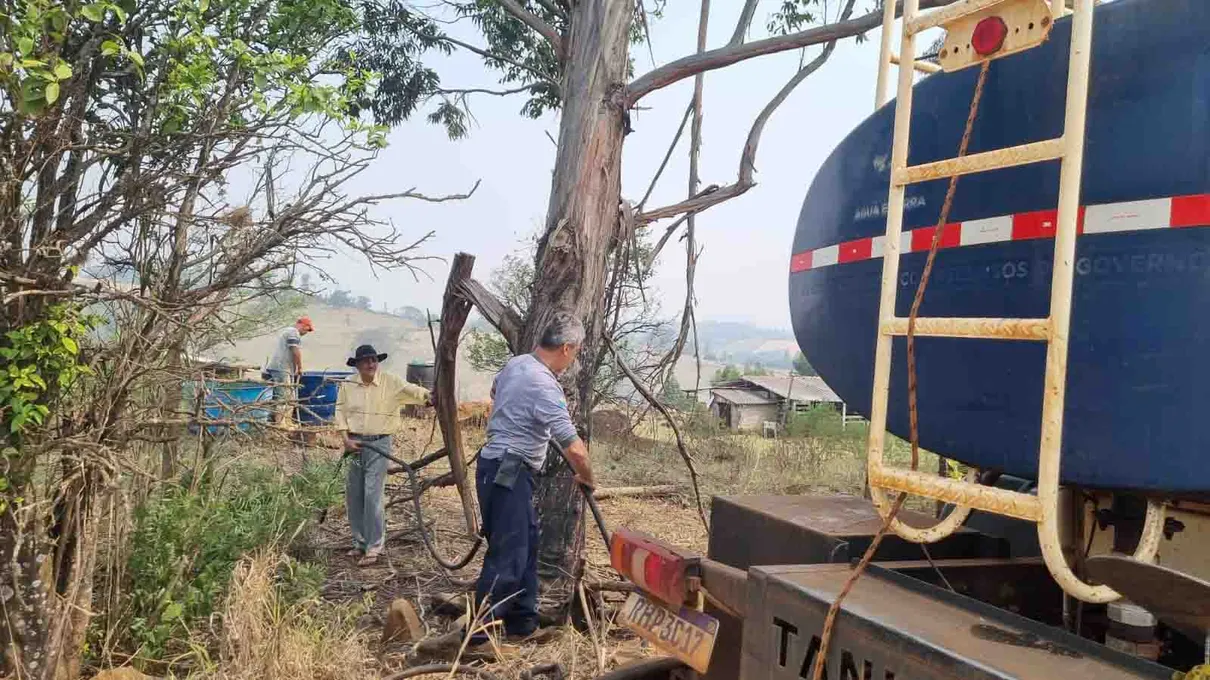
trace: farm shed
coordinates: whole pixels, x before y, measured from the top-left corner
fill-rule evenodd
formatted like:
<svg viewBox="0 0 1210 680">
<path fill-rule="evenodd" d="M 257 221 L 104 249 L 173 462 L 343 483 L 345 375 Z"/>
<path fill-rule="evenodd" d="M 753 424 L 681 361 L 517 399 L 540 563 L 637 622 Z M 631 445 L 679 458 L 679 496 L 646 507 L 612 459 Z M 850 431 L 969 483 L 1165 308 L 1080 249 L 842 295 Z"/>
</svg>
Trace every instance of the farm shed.
<svg viewBox="0 0 1210 680">
<path fill-rule="evenodd" d="M 765 421 L 784 425 L 790 413 L 806 411 L 815 406 L 824 405 L 832 406 L 843 413 L 847 410 L 843 402 L 822 379 L 816 376 L 744 376 L 739 379 L 714 386 L 710 390 L 710 409 L 729 430 L 760 430 Z"/>
</svg>

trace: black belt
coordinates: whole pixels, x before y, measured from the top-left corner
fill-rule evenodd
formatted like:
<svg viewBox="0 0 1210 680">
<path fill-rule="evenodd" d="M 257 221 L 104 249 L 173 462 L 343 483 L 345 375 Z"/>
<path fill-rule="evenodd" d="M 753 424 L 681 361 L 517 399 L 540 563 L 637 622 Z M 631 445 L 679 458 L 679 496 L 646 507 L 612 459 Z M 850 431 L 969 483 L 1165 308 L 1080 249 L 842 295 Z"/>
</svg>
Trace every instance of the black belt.
<svg viewBox="0 0 1210 680">
<path fill-rule="evenodd" d="M 350 437 L 356 438 L 363 441 L 376 441 L 384 438 L 388 438 L 392 435 L 387 434 L 367 435 L 360 434 L 356 433 L 350 433 Z"/>
</svg>

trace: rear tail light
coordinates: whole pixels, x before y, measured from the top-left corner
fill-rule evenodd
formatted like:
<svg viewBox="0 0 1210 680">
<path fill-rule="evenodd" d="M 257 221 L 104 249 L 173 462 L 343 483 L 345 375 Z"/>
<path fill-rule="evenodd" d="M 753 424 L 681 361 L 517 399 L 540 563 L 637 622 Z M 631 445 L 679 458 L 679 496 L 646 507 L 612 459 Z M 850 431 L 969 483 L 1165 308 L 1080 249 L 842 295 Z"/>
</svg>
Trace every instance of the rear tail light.
<svg viewBox="0 0 1210 680">
<path fill-rule="evenodd" d="M 645 592 L 673 606 L 680 606 L 686 601 L 687 595 L 686 571 L 692 559 L 696 557 L 642 533 L 619 527 L 612 533 L 610 546 L 611 566 Z"/>
<path fill-rule="evenodd" d="M 1008 27 L 1001 17 L 993 16 L 980 20 L 974 29 L 971 40 L 971 45 L 975 52 L 981 56 L 990 56 L 1001 49 L 1008 34 Z"/>
</svg>

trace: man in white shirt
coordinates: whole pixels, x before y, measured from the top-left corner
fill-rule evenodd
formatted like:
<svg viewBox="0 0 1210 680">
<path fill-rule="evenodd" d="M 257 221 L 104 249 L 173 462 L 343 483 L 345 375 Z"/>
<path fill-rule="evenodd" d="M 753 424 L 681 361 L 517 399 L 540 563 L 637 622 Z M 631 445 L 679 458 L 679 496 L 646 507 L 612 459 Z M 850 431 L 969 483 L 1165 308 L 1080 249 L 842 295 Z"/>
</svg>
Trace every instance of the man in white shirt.
<svg viewBox="0 0 1210 680">
<path fill-rule="evenodd" d="M 307 316 L 302 316 L 291 326 L 284 329 L 279 333 L 274 353 L 267 363 L 262 378 L 274 384 L 274 400 L 278 408 L 270 415 L 273 422 L 283 422 L 292 411 L 291 404 L 295 399 L 295 387 L 298 383 L 302 372 L 302 356 L 301 349 L 302 337 L 314 330 L 312 320 Z"/>
</svg>

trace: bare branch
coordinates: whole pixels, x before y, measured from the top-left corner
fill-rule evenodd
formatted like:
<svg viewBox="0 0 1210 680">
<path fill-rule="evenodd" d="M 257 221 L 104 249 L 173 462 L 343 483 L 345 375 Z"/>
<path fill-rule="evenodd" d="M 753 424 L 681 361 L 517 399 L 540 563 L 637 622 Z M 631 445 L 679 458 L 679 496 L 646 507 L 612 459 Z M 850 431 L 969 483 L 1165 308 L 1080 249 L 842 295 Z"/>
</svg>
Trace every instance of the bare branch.
<svg viewBox="0 0 1210 680">
<path fill-rule="evenodd" d="M 539 17 L 525 9 L 515 0 L 496 0 L 500 5 L 510 14 L 543 36 L 553 47 L 557 55 L 561 58 L 565 51 L 563 38 L 557 30 Z"/>
<path fill-rule="evenodd" d="M 559 17 L 565 19 L 568 17 L 567 12 L 550 0 L 537 0 L 537 2 L 549 11 Z"/>
<path fill-rule="evenodd" d="M 449 95 L 457 95 L 484 94 L 496 96 L 506 96 L 531 91 L 533 87 L 532 85 L 526 85 L 520 87 L 502 90 L 486 88 L 439 88 L 433 91 L 438 94 Z"/>
<path fill-rule="evenodd" d="M 737 46 L 743 43 L 752 21 L 759 0 L 746 0 L 745 4 L 743 8 L 734 33 L 727 46 Z"/>
<path fill-rule="evenodd" d="M 708 186 L 687 200 L 648 211 L 637 216 L 636 219 L 639 225 L 684 214 L 697 213 L 746 193 L 754 184 L 750 177 L 746 183 L 742 177 L 735 183 L 722 187 L 715 185 Z"/>
<path fill-rule="evenodd" d="M 448 43 L 465 49 L 487 59 L 506 63 L 528 72 L 557 91 L 561 90 L 560 83 L 530 66 L 510 57 L 496 53 L 447 36 L 441 39 Z"/>
<path fill-rule="evenodd" d="M 388 196 L 384 198 L 410 198 L 432 203 L 441 203 L 456 200 L 464 200 L 470 198 L 481 184 L 481 179 L 476 181 L 470 190 L 463 194 L 452 194 L 432 197 L 415 191 L 414 188 L 400 194 Z M 377 197 L 366 197 L 361 200 L 373 200 Z"/>
<path fill-rule="evenodd" d="M 679 81 L 701 73 L 725 67 L 751 58 L 793 50 L 852 37 L 873 30 L 881 24 L 883 12 L 878 10 L 855 19 L 841 21 L 782 36 L 776 36 L 753 42 L 727 46 L 683 57 L 653 70 L 631 82 L 625 89 L 623 99 L 625 106 L 632 106 L 644 96 Z M 921 10 L 952 4 L 955 0 L 920 0 Z"/>
<path fill-rule="evenodd" d="M 679 453 L 686 464 L 690 473 L 691 481 L 699 515 L 704 527 L 709 531 L 709 524 L 706 518 L 698 480 L 698 475 L 694 461 L 692 457 L 687 450 L 679 427 L 666 407 L 656 399 L 629 366 L 628 367 L 611 339 L 606 335 L 602 335 L 602 339 L 605 346 L 615 358 L 616 365 L 626 376 L 643 398 L 663 415 L 674 433 Z"/>
<path fill-rule="evenodd" d="M 647 264 L 648 270 L 652 267 L 660 252 L 668 240 L 678 227 L 686 221 L 692 213 L 687 213 L 682 215 L 668 227 L 653 249 Z"/>
<path fill-rule="evenodd" d="M 647 14 L 644 4 L 642 0 L 638 0 L 637 5 L 637 10 L 638 14 L 647 44 L 653 68 L 655 65 L 655 60 L 653 44 L 651 36 Z"/>
<path fill-rule="evenodd" d="M 643 207 L 650 196 L 667 165 L 676 147 L 688 121 L 693 111 L 692 101 L 687 108 L 680 124 L 666 153 L 641 200 L 635 208 L 636 212 L 641 213 Z"/>
<path fill-rule="evenodd" d="M 754 186 L 755 160 L 765 125 L 775 111 L 802 82 L 826 63 L 835 49 L 836 41 L 830 41 L 819 55 L 796 73 L 761 111 L 753 122 L 741 156 L 737 182 L 724 187 L 710 186 L 685 201 L 655 209 L 638 215 L 636 219 L 639 224 L 646 224 L 656 220 L 684 214 L 693 215 L 743 194 Z M 841 24 L 852 11 L 854 0 L 849 0 L 842 15 Z M 653 253 L 653 259 L 672 232 L 672 227 Z"/>
<path fill-rule="evenodd" d="M 665 362 L 670 372 L 674 370 L 683 352 L 689 333 L 694 310 L 695 294 L 694 286 L 698 253 L 695 237 L 695 212 L 689 212 L 686 217 L 686 289 L 680 329 L 677 338 L 667 356 Z M 704 72 L 696 75 L 694 79 L 694 92 L 692 101 L 693 117 L 690 140 L 689 159 L 688 195 L 692 197 L 697 193 L 700 185 L 700 152 L 702 139 Z M 710 8 L 710 0 L 701 0 L 701 5 L 697 41 L 697 49 L 699 53 L 704 52 L 707 34 Z"/>
<path fill-rule="evenodd" d="M 511 310 L 475 279 L 469 278 L 460 283 L 458 287 L 458 293 L 474 305 L 487 320 L 501 333 L 512 352 L 516 353 L 519 342 L 522 326 L 522 320 Z"/>
</svg>

